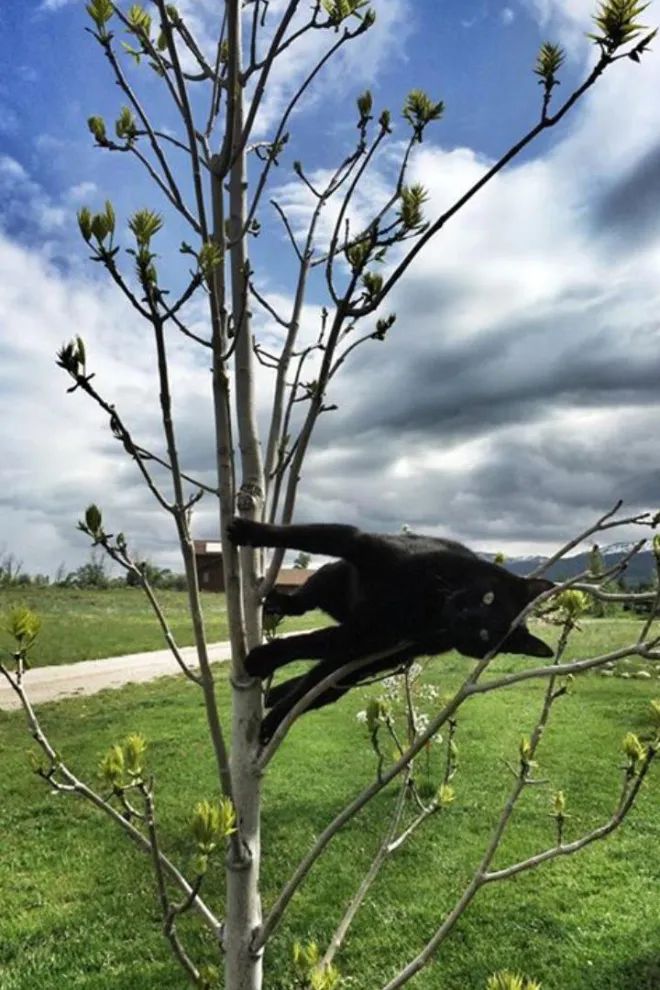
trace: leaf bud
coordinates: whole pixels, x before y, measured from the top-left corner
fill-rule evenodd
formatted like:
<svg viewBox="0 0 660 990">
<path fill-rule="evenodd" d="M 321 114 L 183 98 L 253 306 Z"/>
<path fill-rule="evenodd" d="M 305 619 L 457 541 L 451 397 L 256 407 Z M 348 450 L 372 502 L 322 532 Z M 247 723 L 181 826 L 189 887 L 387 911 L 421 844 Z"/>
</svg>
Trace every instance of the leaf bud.
<svg viewBox="0 0 660 990">
<path fill-rule="evenodd" d="M 107 145 L 108 141 L 107 142 L 106 126 L 103 117 L 96 115 L 94 115 L 89 117 L 87 122 L 88 128 L 96 140 L 99 145 Z"/>
<path fill-rule="evenodd" d="M 82 207 L 78 212 L 77 217 L 79 228 L 84 241 L 89 242 L 92 236 L 92 215 L 90 210 L 86 207 Z"/>
</svg>

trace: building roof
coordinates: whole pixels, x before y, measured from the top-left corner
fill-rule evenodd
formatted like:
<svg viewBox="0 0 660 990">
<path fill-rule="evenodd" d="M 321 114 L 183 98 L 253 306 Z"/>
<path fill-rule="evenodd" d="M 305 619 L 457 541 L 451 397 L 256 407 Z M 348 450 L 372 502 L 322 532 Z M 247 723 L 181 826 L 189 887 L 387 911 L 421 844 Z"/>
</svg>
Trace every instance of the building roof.
<svg viewBox="0 0 660 990">
<path fill-rule="evenodd" d="M 280 570 L 276 582 L 277 585 L 293 588 L 303 585 L 314 572 L 314 569 L 285 567 Z M 194 546 L 194 553 L 196 557 L 200 557 L 204 556 L 213 557 L 220 565 L 222 557 L 222 548 L 219 540 L 208 541 L 206 540 L 195 539 L 193 542 Z"/>
<path fill-rule="evenodd" d="M 305 583 L 310 576 L 315 573 L 313 569 L 295 568 L 282 568 L 279 573 L 275 583 L 281 586 L 284 585 L 288 587 L 297 587 Z"/>
</svg>

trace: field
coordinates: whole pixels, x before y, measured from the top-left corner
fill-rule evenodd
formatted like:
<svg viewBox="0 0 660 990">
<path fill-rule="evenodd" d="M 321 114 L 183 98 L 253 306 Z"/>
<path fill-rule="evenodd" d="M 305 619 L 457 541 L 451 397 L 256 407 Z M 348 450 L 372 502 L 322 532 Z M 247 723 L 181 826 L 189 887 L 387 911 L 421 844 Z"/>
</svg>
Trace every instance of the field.
<svg viewBox="0 0 660 990">
<path fill-rule="evenodd" d="M 26 756 L 31 744 L 20 713 L 0 713 L 0 836 L 0 986 L 5 990 L 172 990 L 187 985 L 171 961 L 161 934 L 148 862 L 107 822 L 80 801 L 53 795 L 29 771 Z M 660 916 L 657 898 L 660 880 L 660 766 L 653 768 L 635 811 L 616 834 L 582 852 L 481 892 L 434 963 L 410 984 L 415 990 L 483 990 L 488 973 L 503 967 L 519 968 L 543 981 L 543 990 L 651 990 L 660 987 Z M 503 761 L 515 761 L 520 735 L 530 731 L 541 701 L 542 685 L 532 682 L 468 702 L 459 719 L 460 770 L 455 780 L 457 800 L 448 811 L 431 819 L 409 844 L 392 856 L 356 921 L 349 941 L 337 960 L 351 987 L 378 990 L 401 962 L 418 952 L 469 879 L 512 782 Z M 99 760 L 108 746 L 133 730 L 149 738 L 149 768 L 155 773 L 163 845 L 176 860 L 185 865 L 192 851 L 184 826 L 195 801 L 214 794 L 214 775 L 205 739 L 204 717 L 195 687 L 175 678 L 43 707 L 43 722 L 56 745 L 79 773 L 94 781 Z M 553 789 L 563 787 L 568 799 L 567 840 L 609 817 L 620 784 L 621 738 L 629 730 L 645 732 L 649 699 L 660 695 L 660 682 L 586 676 L 578 679 L 576 693 L 558 702 L 550 729 L 539 751 L 539 775 L 549 780 L 548 787 L 529 788 L 518 807 L 496 862 L 501 866 L 547 847 L 554 839 L 548 803 Z M 331 816 L 374 775 L 374 757 L 356 713 L 377 688 L 354 692 L 333 708 L 309 715 L 295 726 L 265 780 L 263 881 L 266 905 L 272 902 L 291 868 Z M 292 941 L 315 937 L 323 946 L 376 847 L 395 793 L 389 790 L 359 815 L 339 836 L 298 893 L 266 956 L 267 990 L 288 990 Z M 636 631 L 631 620 L 589 622 L 572 652 L 611 648 Z M 429 677 L 445 693 L 467 672 L 470 662 L 454 655 L 429 662 Z M 214 950 L 205 937 L 183 928 L 192 949 L 212 962 Z M 209 889 L 221 891 L 222 873 L 219 861 L 209 876 Z M 516 669 L 520 661 L 504 656 L 493 665 L 499 671 Z M 226 684 L 220 679 L 219 696 L 226 700 Z"/>
<path fill-rule="evenodd" d="M 117 588 L 97 590 L 49 587 L 15 587 L 0 589 L 0 619 L 15 605 L 27 606 L 38 613 L 42 621 L 41 633 L 30 658 L 31 666 L 56 665 L 158 649 L 165 647 L 158 622 L 143 592 L 137 588 Z M 184 646 L 193 644 L 192 629 L 188 613 L 186 593 L 175 591 L 160 591 L 158 597 L 178 644 Z M 209 642 L 222 641 L 228 638 L 224 594 L 202 593 L 202 602 Z M 302 628 L 321 624 L 321 617 L 316 614 L 299 619 L 295 627 Z M 4 632 L 0 621 L 0 647 L 10 645 L 10 640 Z"/>
</svg>

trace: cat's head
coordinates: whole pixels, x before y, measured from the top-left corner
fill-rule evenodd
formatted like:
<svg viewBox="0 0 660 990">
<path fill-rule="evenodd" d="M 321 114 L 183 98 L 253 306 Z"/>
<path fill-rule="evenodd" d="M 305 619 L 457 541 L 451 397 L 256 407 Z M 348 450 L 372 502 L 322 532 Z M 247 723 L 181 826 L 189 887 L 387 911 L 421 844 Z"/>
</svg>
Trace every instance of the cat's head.
<svg viewBox="0 0 660 990">
<path fill-rule="evenodd" d="M 447 624 L 455 649 L 467 656 L 480 659 L 500 645 L 496 653 L 500 652 L 547 658 L 554 656 L 551 647 L 530 632 L 525 623 L 520 623 L 512 632 L 508 632 L 512 622 L 537 596 L 555 587 L 551 581 L 541 578 L 524 578 L 510 573 L 500 566 L 479 560 L 479 567 L 475 569 L 471 579 L 460 588 L 448 594 L 443 611 L 443 623 Z"/>
</svg>

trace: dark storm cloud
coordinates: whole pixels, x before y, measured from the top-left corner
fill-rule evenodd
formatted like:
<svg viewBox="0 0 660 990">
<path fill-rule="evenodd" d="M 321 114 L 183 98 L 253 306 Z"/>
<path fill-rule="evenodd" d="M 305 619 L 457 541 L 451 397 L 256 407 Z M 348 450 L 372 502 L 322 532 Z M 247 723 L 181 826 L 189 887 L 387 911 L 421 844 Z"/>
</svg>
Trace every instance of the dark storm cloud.
<svg viewBox="0 0 660 990">
<path fill-rule="evenodd" d="M 633 236 L 636 241 L 657 233 L 660 222 L 660 144 L 651 151 L 605 193 L 595 204 L 592 215 L 596 226 L 606 232 L 628 237 Z"/>
<path fill-rule="evenodd" d="M 441 436 L 446 439 L 466 438 L 508 423 L 527 423 L 546 415 L 552 408 L 569 402 L 575 405 L 606 408 L 621 404 L 649 405 L 657 402 L 657 383 L 660 378 L 660 333 L 655 326 L 640 327 L 636 332 L 622 332 L 608 325 L 586 329 L 570 320 L 557 327 L 551 319 L 510 324 L 457 343 L 425 339 L 424 348 L 410 353 L 400 347 L 396 362 L 375 363 L 367 358 L 362 368 L 356 367 L 341 392 L 353 422 L 352 431 L 390 433 L 394 435 Z M 343 415 L 334 420 L 326 419 L 319 428 L 326 439 L 346 429 Z"/>
</svg>

